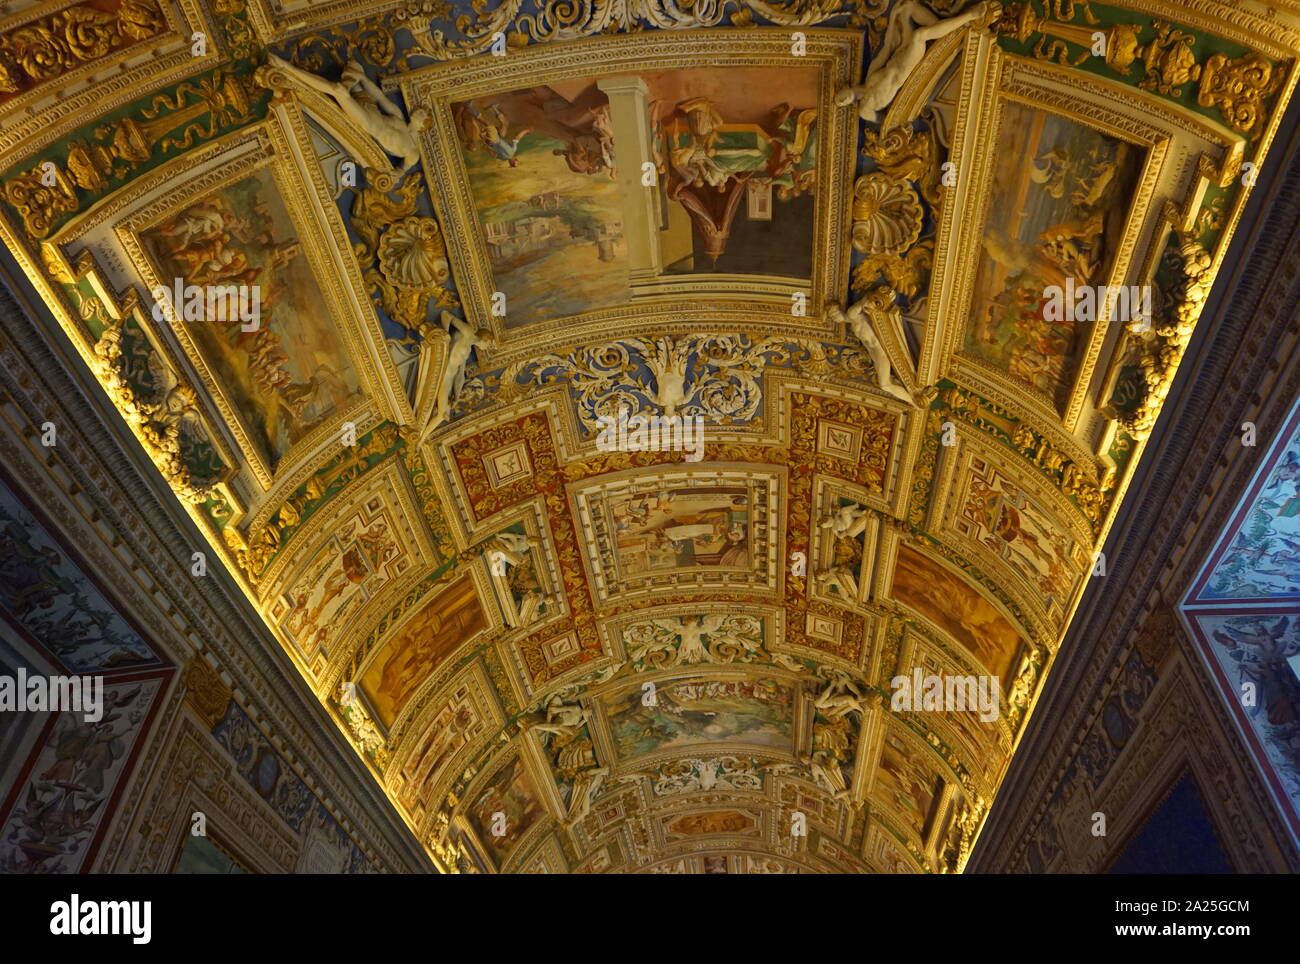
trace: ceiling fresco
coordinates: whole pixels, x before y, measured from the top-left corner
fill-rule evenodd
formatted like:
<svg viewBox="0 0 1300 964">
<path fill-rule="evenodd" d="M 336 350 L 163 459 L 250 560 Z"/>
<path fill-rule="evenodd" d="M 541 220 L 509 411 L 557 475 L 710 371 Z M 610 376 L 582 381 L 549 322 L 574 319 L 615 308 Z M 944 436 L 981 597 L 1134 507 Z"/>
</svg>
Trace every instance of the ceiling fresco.
<svg viewBox="0 0 1300 964">
<path fill-rule="evenodd" d="M 506 0 L 502 3 L 215 0 L 53 0 L 7 10 L 0 26 L 0 234 L 208 543 L 194 547 L 227 569 L 438 866 L 451 873 L 959 873 L 965 864 L 1088 580 L 1106 576 L 1102 546 L 1298 78 L 1300 8 L 1212 2 L 813 0 L 796 3 Z M 1211 641 L 1234 652 L 1289 631 L 1272 609 L 1251 625 L 1213 625 L 1218 602 L 1280 593 L 1275 564 L 1294 542 L 1294 438 L 1237 536 L 1256 548 L 1212 569 L 1196 601 Z M 146 661 L 129 632 L 114 630 L 119 658 Z M 1254 721 L 1264 738 L 1283 746 L 1287 721 Z"/>
</svg>

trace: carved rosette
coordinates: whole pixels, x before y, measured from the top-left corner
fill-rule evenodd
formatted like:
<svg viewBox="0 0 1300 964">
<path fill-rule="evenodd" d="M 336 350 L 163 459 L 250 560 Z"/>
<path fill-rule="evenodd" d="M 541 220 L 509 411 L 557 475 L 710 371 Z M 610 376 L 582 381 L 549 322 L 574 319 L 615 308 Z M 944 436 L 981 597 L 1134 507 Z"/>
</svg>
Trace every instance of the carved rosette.
<svg viewBox="0 0 1300 964">
<path fill-rule="evenodd" d="M 207 730 L 212 730 L 225 715 L 232 697 L 232 689 L 199 653 L 190 660 L 185 673 L 185 703 L 201 721 Z"/>
<path fill-rule="evenodd" d="M 1277 69 L 1263 56 L 1253 52 L 1239 58 L 1230 59 L 1221 54 L 1213 54 L 1205 63 L 1196 100 L 1202 106 L 1218 108 L 1231 126 L 1244 133 L 1251 134 L 1256 132 L 1264 116 L 1264 100 L 1275 92 L 1283 80 L 1283 72 Z"/>
</svg>

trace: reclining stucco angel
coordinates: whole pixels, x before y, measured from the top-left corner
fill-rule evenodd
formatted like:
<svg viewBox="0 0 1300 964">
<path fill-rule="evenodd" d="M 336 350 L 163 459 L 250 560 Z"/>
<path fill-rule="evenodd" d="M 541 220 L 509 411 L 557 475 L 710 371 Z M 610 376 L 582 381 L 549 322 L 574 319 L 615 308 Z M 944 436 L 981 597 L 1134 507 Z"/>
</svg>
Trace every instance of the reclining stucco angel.
<svg viewBox="0 0 1300 964">
<path fill-rule="evenodd" d="M 863 84 L 844 88 L 837 92 L 835 102 L 837 106 L 845 106 L 858 100 L 860 117 L 870 123 L 878 123 L 881 114 L 889 107 L 909 76 L 924 58 L 928 44 L 974 24 L 980 27 L 991 25 L 1001 12 L 1000 4 L 986 0 L 953 17 L 941 19 L 918 0 L 906 0 L 892 10 L 883 43 L 870 62 Z"/>
</svg>

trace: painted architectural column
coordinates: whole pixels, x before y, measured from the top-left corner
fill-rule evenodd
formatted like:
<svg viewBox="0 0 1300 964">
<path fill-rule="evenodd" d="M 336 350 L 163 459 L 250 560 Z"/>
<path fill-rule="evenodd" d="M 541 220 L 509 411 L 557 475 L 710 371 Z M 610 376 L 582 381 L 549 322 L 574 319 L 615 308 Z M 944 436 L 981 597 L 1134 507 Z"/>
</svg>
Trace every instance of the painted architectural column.
<svg viewBox="0 0 1300 964">
<path fill-rule="evenodd" d="M 642 164 L 653 161 L 647 100 L 648 88 L 644 81 L 635 75 L 599 79 L 596 86 L 609 96 L 611 122 L 616 146 L 617 178 L 624 201 L 624 234 L 628 248 L 629 277 L 632 284 L 656 280 L 661 273 L 662 265 L 658 241 L 658 195 L 656 187 L 643 185 Z"/>
</svg>

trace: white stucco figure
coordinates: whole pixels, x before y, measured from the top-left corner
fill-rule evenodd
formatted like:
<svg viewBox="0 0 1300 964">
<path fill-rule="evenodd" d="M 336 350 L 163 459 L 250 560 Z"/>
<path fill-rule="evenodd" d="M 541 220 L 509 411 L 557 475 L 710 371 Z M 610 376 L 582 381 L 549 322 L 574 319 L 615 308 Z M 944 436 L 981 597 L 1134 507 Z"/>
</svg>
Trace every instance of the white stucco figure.
<svg viewBox="0 0 1300 964">
<path fill-rule="evenodd" d="M 866 310 L 870 295 L 851 305 L 846 311 L 839 306 L 832 304 L 826 308 L 826 319 L 837 325 L 847 322 L 853 334 L 866 348 L 875 369 L 880 388 L 887 393 L 910 405 L 915 402 L 904 387 L 894 380 L 888 354 L 873 328 Z"/>
<path fill-rule="evenodd" d="M 986 0 L 953 17 L 941 19 L 918 0 L 906 0 L 893 8 L 883 43 L 870 62 L 863 84 L 844 88 L 836 92 L 836 106 L 846 106 L 857 99 L 861 118 L 870 123 L 877 123 L 881 114 L 888 108 L 909 76 L 924 58 L 928 44 L 973 24 L 984 26 L 991 24 L 1001 12 L 1000 4 Z"/>
<path fill-rule="evenodd" d="M 847 803 L 851 802 L 851 794 L 836 763 L 828 754 L 820 753 L 800 755 L 800 762 L 807 766 L 814 781 L 838 801 Z"/>
<path fill-rule="evenodd" d="M 586 817 L 609 772 L 604 766 L 582 771 L 573 792 L 573 800 L 565 823 L 567 827 L 572 827 Z"/>
<path fill-rule="evenodd" d="M 858 602 L 859 587 L 856 577 L 846 566 L 836 566 L 821 570 L 816 574 L 827 590 L 836 589 L 848 602 Z"/>
<path fill-rule="evenodd" d="M 774 663 L 792 672 L 803 674 L 807 672 L 807 668 L 802 662 L 790 655 L 785 653 L 775 653 L 772 657 Z"/>
<path fill-rule="evenodd" d="M 846 675 L 838 673 L 817 696 L 814 706 L 828 718 L 833 718 L 847 716 L 852 713 L 864 714 L 867 709 L 867 699 L 853 681 Z"/>
<path fill-rule="evenodd" d="M 586 720 L 586 711 L 579 703 L 565 703 L 561 694 L 556 694 L 548 701 L 545 721 L 533 721 L 528 727 L 540 733 L 550 734 L 570 739 L 575 736 Z"/>
<path fill-rule="evenodd" d="M 653 621 L 658 625 L 677 635 L 680 640 L 676 660 L 677 664 L 696 664 L 710 661 L 710 654 L 705 639 L 713 634 L 724 619 L 721 616 L 702 616 L 692 619 L 663 619 Z"/>
<path fill-rule="evenodd" d="M 292 64 L 273 54 L 268 54 L 268 64 L 284 72 L 294 81 L 332 98 L 345 116 L 358 130 L 372 139 L 388 154 L 399 159 L 399 170 L 405 173 L 420 160 L 417 134 L 426 126 L 428 113 L 421 109 L 413 110 L 409 122 L 403 115 L 402 110 L 387 97 L 380 88 L 366 77 L 363 67 L 354 60 L 346 64 L 340 82 L 331 82 Z M 353 93 L 360 89 L 366 97 L 357 97 Z"/>
<path fill-rule="evenodd" d="M 449 419 L 452 406 L 464 386 L 466 369 L 471 350 L 482 347 L 489 347 L 495 344 L 495 337 L 488 330 L 476 331 L 467 323 L 448 312 L 443 311 L 441 320 L 450 338 L 437 396 L 438 407 L 433 417 L 432 426 L 436 427 Z"/>
<path fill-rule="evenodd" d="M 660 407 L 664 415 L 673 417 L 688 400 L 688 394 L 685 389 L 686 377 L 686 361 L 690 351 L 690 344 L 686 342 L 675 344 L 671 338 L 663 337 L 655 341 L 654 350 L 646 354 L 644 361 L 656 380 L 653 392 L 646 386 L 645 391 Z"/>
<path fill-rule="evenodd" d="M 832 534 L 837 538 L 845 537 L 852 538 L 862 534 L 870 518 L 869 510 L 857 503 L 849 503 L 838 507 L 823 517 L 819 523 L 819 528 L 832 530 Z"/>
<path fill-rule="evenodd" d="M 524 556 L 532 549 L 532 543 L 527 535 L 507 531 L 498 534 L 495 538 L 495 547 L 489 551 L 490 558 L 510 566 L 518 566 L 525 561 Z"/>
</svg>

